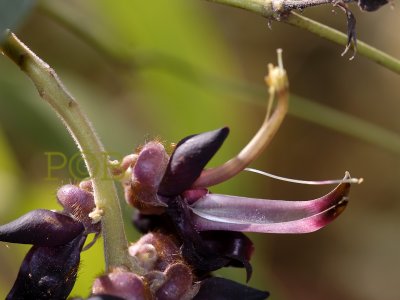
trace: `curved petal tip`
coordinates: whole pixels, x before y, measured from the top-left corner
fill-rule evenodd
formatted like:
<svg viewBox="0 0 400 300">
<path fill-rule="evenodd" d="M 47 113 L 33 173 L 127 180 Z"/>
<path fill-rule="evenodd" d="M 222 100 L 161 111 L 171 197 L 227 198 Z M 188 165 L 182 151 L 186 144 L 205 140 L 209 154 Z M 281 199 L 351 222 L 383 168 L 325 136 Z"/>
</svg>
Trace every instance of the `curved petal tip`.
<svg viewBox="0 0 400 300">
<path fill-rule="evenodd" d="M 350 188 L 350 183 L 346 182 L 338 185 L 334 190 L 322 197 L 313 200 L 303 201 L 294 201 L 272 200 L 257 199 L 229 196 L 214 194 L 207 194 L 194 203 L 190 206 L 193 213 L 193 221 L 197 229 L 201 231 L 210 230 L 222 230 L 248 232 L 275 233 L 306 233 L 315 231 L 327 225 L 340 215 L 344 210 L 348 202 L 348 196 Z M 349 178 L 347 174 L 344 179 Z"/>
</svg>

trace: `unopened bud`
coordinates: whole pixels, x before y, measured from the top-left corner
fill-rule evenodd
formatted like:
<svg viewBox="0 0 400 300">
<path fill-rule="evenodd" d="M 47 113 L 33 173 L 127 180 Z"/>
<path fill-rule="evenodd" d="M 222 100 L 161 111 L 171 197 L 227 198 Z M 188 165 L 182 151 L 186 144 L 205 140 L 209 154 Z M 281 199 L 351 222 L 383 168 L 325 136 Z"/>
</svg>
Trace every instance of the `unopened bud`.
<svg viewBox="0 0 400 300">
<path fill-rule="evenodd" d="M 107 295 L 112 296 L 119 297 L 126 300 L 144 300 L 149 299 L 149 292 L 145 285 L 140 277 L 135 274 L 130 272 L 122 271 L 118 270 L 99 277 L 94 281 L 92 288 L 92 292 L 93 296 L 98 295 Z"/>
<path fill-rule="evenodd" d="M 186 265 L 182 263 L 176 263 L 168 267 L 164 273 L 166 278 L 164 284 L 155 292 L 156 299 L 161 300 L 189 299 L 192 299 L 192 297 L 189 298 L 184 296 L 189 295 L 194 296 L 198 290 L 192 291 L 193 282 L 193 278 L 191 269 Z"/>
<path fill-rule="evenodd" d="M 97 232 L 101 229 L 98 228 L 99 225 L 93 225 L 92 219 L 88 215 L 94 210 L 95 206 L 94 198 L 93 194 L 74 185 L 69 184 L 61 187 L 57 192 L 57 199 L 64 208 L 65 212 L 71 215 L 84 224 L 87 232 Z"/>
<path fill-rule="evenodd" d="M 157 193 L 160 182 L 163 176 L 168 163 L 168 156 L 163 145 L 158 142 L 148 142 L 140 152 L 136 162 L 132 170 L 132 182 L 127 184 L 125 190 L 125 197 L 128 203 L 139 209 L 142 213 L 155 214 L 159 214 L 163 212 L 166 204 L 159 200 Z"/>
<path fill-rule="evenodd" d="M 143 267 L 149 266 L 151 260 L 153 270 L 163 271 L 171 264 L 179 260 L 183 260 L 180 254 L 180 251 L 173 238 L 164 234 L 158 233 L 148 233 L 140 238 L 137 242 L 129 247 L 129 253 L 131 256 L 135 256 Z M 149 252 L 147 253 L 150 255 L 143 255 L 147 249 L 148 252 L 151 248 L 151 257 Z"/>
</svg>

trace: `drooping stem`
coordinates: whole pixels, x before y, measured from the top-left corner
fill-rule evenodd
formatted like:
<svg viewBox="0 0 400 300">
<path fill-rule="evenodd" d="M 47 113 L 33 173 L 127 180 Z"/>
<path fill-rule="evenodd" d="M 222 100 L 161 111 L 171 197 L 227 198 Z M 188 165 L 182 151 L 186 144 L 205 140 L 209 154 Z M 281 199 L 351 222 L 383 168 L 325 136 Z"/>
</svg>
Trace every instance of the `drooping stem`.
<svg viewBox="0 0 400 300">
<path fill-rule="evenodd" d="M 286 9 L 289 10 L 293 8 L 295 1 L 277 0 L 205 0 L 208 1 L 228 5 L 250 11 L 258 14 L 266 18 L 274 20 L 279 15 L 279 11 Z M 341 45 L 347 45 L 347 36 L 343 33 L 337 30 L 313 20 L 290 11 L 290 14 L 286 17 L 282 17 L 280 20 L 291 25 L 304 29 L 321 37 Z M 398 74 L 400 74 L 400 60 L 363 42 L 359 41 L 358 40 L 357 53 L 373 61 Z M 326 1 L 321 0 L 321 4 Z"/>
<path fill-rule="evenodd" d="M 116 267 L 124 267 L 135 271 L 140 269 L 132 264 L 127 249 L 127 242 L 124 229 L 121 210 L 115 186 L 107 164 L 106 153 L 90 122 L 70 93 L 64 87 L 54 70 L 37 56 L 12 33 L 8 32 L 4 41 L 0 46 L 0 50 L 19 66 L 24 73 L 29 76 L 35 85 L 40 95 L 51 107 L 61 119 L 76 143 L 81 153 L 92 181 L 94 192 L 96 208 L 92 215 L 96 219 L 101 219 L 105 253 L 106 271 Z"/>
</svg>

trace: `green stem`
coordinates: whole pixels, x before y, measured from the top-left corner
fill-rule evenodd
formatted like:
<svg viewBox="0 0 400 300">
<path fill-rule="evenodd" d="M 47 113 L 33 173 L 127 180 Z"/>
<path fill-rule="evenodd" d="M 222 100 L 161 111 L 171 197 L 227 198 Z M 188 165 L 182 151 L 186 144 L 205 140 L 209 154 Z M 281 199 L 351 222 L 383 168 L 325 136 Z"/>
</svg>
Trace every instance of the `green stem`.
<svg viewBox="0 0 400 300">
<path fill-rule="evenodd" d="M 63 85 L 54 70 L 37 56 L 12 33 L 8 32 L 4 41 L 1 45 L 1 51 L 17 64 L 21 69 L 25 73 L 29 76 L 34 83 L 41 97 L 48 103 L 61 119 L 76 143 L 81 153 L 92 181 L 96 205 L 96 214 L 102 214 L 102 232 L 104 239 L 104 250 L 105 254 L 106 270 L 109 271 L 116 267 L 124 267 L 136 271 L 140 270 L 137 266 L 133 266 L 127 250 L 128 243 L 125 234 L 121 211 L 115 185 L 111 178 L 111 174 L 107 164 L 106 153 L 103 146 L 94 131 L 91 124 L 86 116 L 81 110 L 79 105 Z"/>
<path fill-rule="evenodd" d="M 208 0 L 206 1 L 213 2 L 223 4 L 239 8 L 254 12 L 262 15 L 266 17 L 271 17 L 273 14 L 272 10 L 270 10 L 266 7 L 270 7 L 272 0 Z"/>
<path fill-rule="evenodd" d="M 347 36 L 339 31 L 330 27 L 293 12 L 286 18 L 282 17 L 282 21 L 291 25 L 304 29 L 321 37 L 341 45 L 346 45 L 347 41 Z M 259 14 L 264 17 L 271 19 L 275 19 L 279 14 L 279 3 L 283 3 L 286 1 L 266 0 L 206 0 L 208 1 L 227 5 L 247 10 Z M 358 45 L 357 49 L 359 54 L 400 75 L 400 60 L 361 41 L 358 41 Z"/>
<path fill-rule="evenodd" d="M 307 30 L 319 36 L 331 41 L 342 45 L 346 45 L 347 41 L 347 36 L 337 30 L 325 25 L 300 15 L 296 13 L 292 13 L 288 19 L 284 21 L 287 23 Z M 357 52 L 362 55 L 378 64 L 383 66 L 389 69 L 398 74 L 400 74 L 400 60 L 397 59 L 380 50 L 377 49 L 361 41 L 357 41 Z"/>
</svg>

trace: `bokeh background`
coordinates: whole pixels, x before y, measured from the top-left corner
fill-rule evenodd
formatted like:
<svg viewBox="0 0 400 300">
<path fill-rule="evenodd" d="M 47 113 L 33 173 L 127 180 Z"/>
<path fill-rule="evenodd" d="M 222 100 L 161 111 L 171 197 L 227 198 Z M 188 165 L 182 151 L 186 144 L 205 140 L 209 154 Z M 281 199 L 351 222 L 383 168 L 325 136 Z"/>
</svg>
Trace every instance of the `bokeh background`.
<svg viewBox="0 0 400 300">
<path fill-rule="evenodd" d="M 271 299 L 400 300 L 400 190 L 399 186 L 400 170 L 400 76 L 360 56 L 351 61 L 340 55 L 344 47 L 326 41 L 300 29 L 274 21 L 270 30 L 265 19 L 248 12 L 199 0 L 116 1 L 104 0 L 51 0 L 38 2 L 16 31 L 17 35 L 56 70 L 65 84 L 81 104 L 94 124 L 108 151 L 121 155 L 129 153 L 147 140 L 158 137 L 166 142 L 176 142 L 187 135 L 214 129 L 227 125 L 231 128 L 231 135 L 210 165 L 216 165 L 232 157 L 248 142 L 263 120 L 267 95 L 263 82 L 268 63 L 276 61 L 276 48 L 283 48 L 285 65 L 289 75 L 292 95 L 290 113 L 270 146 L 252 167 L 293 178 L 308 179 L 341 178 L 347 169 L 354 176 L 365 178 L 364 184 L 352 188 L 350 203 L 345 213 L 331 225 L 315 233 L 304 235 L 273 235 L 251 234 L 257 248 L 253 259 L 254 273 L 249 285 L 271 291 Z M 76 181 L 67 167 L 52 172 L 49 181 L 47 152 L 60 152 L 70 159 L 76 152 L 75 145 L 53 113 L 40 98 L 28 78 L 4 56 L 0 56 L 0 223 L 5 223 L 32 209 L 39 208 L 60 209 L 55 199 L 56 188 L 63 184 Z M 230 181 L 213 188 L 214 192 L 256 197 L 295 200 L 304 200 L 318 197 L 328 192 L 330 187 L 312 187 L 279 182 L 252 173 L 243 173 Z M 350 5 L 357 18 L 358 38 L 400 58 L 399 9 L 390 9 L 389 5 L 373 13 L 361 13 L 356 5 Z M 21 261 L 29 246 L 0 243 L 0 298 L 4 298 L 14 281 Z M 95 247 L 84 253 L 78 281 L 71 295 L 88 295 L 93 278 L 103 271 L 102 245 L 100 241 Z M 342 11 L 332 12 L 332 6 L 305 10 L 303 14 L 342 30 L 347 27 Z M 246 281 L 244 271 L 230 268 L 216 273 L 242 282 Z M 130 241 L 139 237 L 129 224 L 131 209 L 123 205 Z"/>
</svg>

